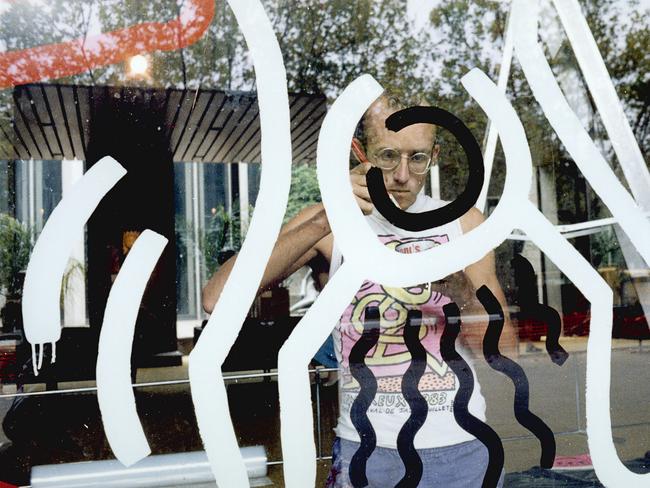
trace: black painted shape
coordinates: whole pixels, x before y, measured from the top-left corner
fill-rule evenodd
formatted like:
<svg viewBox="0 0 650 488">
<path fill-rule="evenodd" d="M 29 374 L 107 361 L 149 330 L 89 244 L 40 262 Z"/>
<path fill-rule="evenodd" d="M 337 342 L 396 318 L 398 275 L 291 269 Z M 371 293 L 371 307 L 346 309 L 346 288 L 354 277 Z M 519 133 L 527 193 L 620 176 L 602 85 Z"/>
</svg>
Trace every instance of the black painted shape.
<svg viewBox="0 0 650 488">
<path fill-rule="evenodd" d="M 466 431 L 475 437 L 487 447 L 489 456 L 488 465 L 483 480 L 482 487 L 487 488 L 497 487 L 504 464 L 504 452 L 501 440 L 496 432 L 488 425 L 471 414 L 468 409 L 469 402 L 474 386 L 474 379 L 473 374 L 468 364 L 458 353 L 455 348 L 455 342 L 460 331 L 460 311 L 453 301 L 443 307 L 446 323 L 441 339 L 440 346 L 441 356 L 457 377 L 459 382 L 459 388 L 453 403 L 453 411 L 456 422 Z"/>
<path fill-rule="evenodd" d="M 561 332 L 561 319 L 559 313 L 553 308 L 539 302 L 537 292 L 537 278 L 530 262 L 520 254 L 515 254 L 511 263 L 515 271 L 515 281 L 518 289 L 517 298 L 520 308 L 519 316 L 523 319 L 536 319 L 545 323 L 547 327 L 546 341 L 545 343 L 547 352 L 553 363 L 561 366 L 565 363 L 569 356 L 568 352 L 559 344 L 559 339 Z"/>
<path fill-rule="evenodd" d="M 504 321 L 504 313 L 498 301 L 487 286 L 483 286 L 477 290 L 476 295 L 490 317 L 489 324 L 483 340 L 483 354 L 490 367 L 508 376 L 515 386 L 514 411 L 515 417 L 519 423 L 537 437 L 541 444 L 540 466 L 549 469 L 553 466 L 556 450 L 556 444 L 552 430 L 538 417 L 529 410 L 529 385 L 527 377 L 523 369 L 516 362 L 500 354 L 498 343 L 502 332 Z"/>
<path fill-rule="evenodd" d="M 351 421 L 360 436 L 360 446 L 352 457 L 349 469 L 349 475 L 352 485 L 356 488 L 364 487 L 368 485 L 366 473 L 366 467 L 368 459 L 376 447 L 376 433 L 367 415 L 367 411 L 377 391 L 378 386 L 375 376 L 365 363 L 365 356 L 378 342 L 380 328 L 380 315 L 378 307 L 367 307 L 365 311 L 364 330 L 361 337 L 350 350 L 349 361 L 351 374 L 360 386 L 360 390 L 351 407 Z"/>
<path fill-rule="evenodd" d="M 462 193 L 453 201 L 441 208 L 419 213 L 409 213 L 398 208 L 390 199 L 384 184 L 382 172 L 379 168 L 373 168 L 365 175 L 369 194 L 372 202 L 380 214 L 395 226 L 410 231 L 423 231 L 446 224 L 455 220 L 463 215 L 472 208 L 479 196 L 484 180 L 484 164 L 480 146 L 469 129 L 454 114 L 437 107 L 414 106 L 401 110 L 390 115 L 386 120 L 386 127 L 390 130 L 396 132 L 411 125 L 419 123 L 428 123 L 442 127 L 450 131 L 462 147 L 467 157 L 469 170 L 467 184 Z"/>
<path fill-rule="evenodd" d="M 426 420 L 428 413 L 428 405 L 418 388 L 420 380 L 425 373 L 427 356 L 426 350 L 420 342 L 419 333 L 421 329 L 422 313 L 418 310 L 409 310 L 403 334 L 405 344 L 411 356 L 411 362 L 402 379 L 401 390 L 404 398 L 410 407 L 411 413 L 409 417 L 401 428 L 397 438 L 397 449 L 405 468 L 405 474 L 395 488 L 416 488 L 420 482 L 423 472 L 423 463 L 414 446 L 414 438 Z"/>
</svg>

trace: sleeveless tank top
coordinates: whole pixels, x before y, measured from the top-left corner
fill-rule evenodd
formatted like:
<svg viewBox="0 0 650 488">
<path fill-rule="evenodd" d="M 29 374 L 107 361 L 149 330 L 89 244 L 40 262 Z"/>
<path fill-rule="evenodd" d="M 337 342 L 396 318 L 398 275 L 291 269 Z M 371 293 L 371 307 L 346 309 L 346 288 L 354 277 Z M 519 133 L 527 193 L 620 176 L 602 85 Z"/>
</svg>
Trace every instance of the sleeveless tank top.
<svg viewBox="0 0 650 488">
<path fill-rule="evenodd" d="M 349 358 L 350 350 L 362 335 L 365 309 L 369 306 L 379 307 L 380 316 L 380 334 L 377 344 L 366 354 L 365 363 L 377 379 L 377 392 L 367 412 L 376 434 L 378 446 L 396 449 L 397 435 L 410 415 L 410 409 L 401 392 L 402 376 L 410 364 L 410 355 L 403 341 L 403 330 L 409 309 L 418 309 L 422 312 L 421 342 L 427 353 L 427 364 L 425 372 L 419 383 L 419 390 L 429 405 L 426 421 L 415 437 L 415 448 L 420 449 L 447 446 L 475 439 L 462 429 L 454 419 L 452 407 L 458 388 L 458 379 L 442 359 L 440 353 L 440 340 L 445 323 L 442 307 L 454 299 L 431 289 L 427 284 L 406 288 L 396 288 L 365 281 L 343 314 L 333 333 L 336 354 L 341 370 L 339 380 L 339 403 L 340 413 L 335 433 L 341 438 L 359 442 L 359 436 L 350 419 L 351 407 L 361 387 L 350 374 Z M 375 210 L 365 218 L 382 243 L 397 252 L 408 253 L 418 252 L 452 241 L 462 233 L 459 220 L 421 232 L 410 232 L 393 226 Z M 469 404 L 470 413 L 485 421 L 485 402 L 474 372 L 475 382 Z M 441 207 L 448 203 L 420 194 L 408 212 L 421 212 Z M 330 272 L 330 277 L 339 268 L 343 258 L 334 243 Z M 469 356 L 457 344 L 457 350 L 472 367 Z"/>
</svg>

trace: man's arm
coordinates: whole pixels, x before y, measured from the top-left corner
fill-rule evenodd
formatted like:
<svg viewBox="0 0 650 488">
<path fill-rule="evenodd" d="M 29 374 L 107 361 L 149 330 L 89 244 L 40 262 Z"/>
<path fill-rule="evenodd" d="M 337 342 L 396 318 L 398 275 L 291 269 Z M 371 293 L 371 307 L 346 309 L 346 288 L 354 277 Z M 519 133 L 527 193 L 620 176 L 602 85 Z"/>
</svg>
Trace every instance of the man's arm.
<svg viewBox="0 0 650 488">
<path fill-rule="evenodd" d="M 272 285 L 281 281 L 315 258 L 318 253 L 325 255 L 329 259 L 331 253 L 332 237 L 328 221 L 322 204 L 317 204 L 302 210 L 282 228 L 259 287 L 260 291 Z M 202 294 L 202 304 L 205 311 L 211 313 L 234 265 L 237 254 L 223 264 L 213 275 L 204 288 Z"/>
<path fill-rule="evenodd" d="M 517 340 L 514 328 L 510 322 L 506 299 L 496 275 L 494 252 L 491 251 L 480 260 L 465 268 L 464 272 L 475 290 L 485 285 L 492 293 L 498 301 L 504 311 L 504 325 L 499 344 L 503 353 L 517 354 Z M 486 221 L 483 215 L 477 208 L 473 208 L 459 220 L 464 234 Z M 481 346 L 487 323 L 482 326 L 466 328 L 463 333 L 468 335 L 470 344 Z M 484 315 L 485 311 L 474 296 L 470 312 L 478 311 L 478 306 Z"/>
<path fill-rule="evenodd" d="M 333 243 L 333 236 L 322 204 L 316 204 L 302 210 L 281 229 L 278 239 L 270 258 L 259 288 L 260 291 L 286 278 L 305 265 L 311 262 L 319 254 L 325 259 L 326 263 L 330 263 Z M 218 299 L 237 258 L 236 254 L 223 264 L 213 275 L 204 288 L 202 294 L 202 304 L 205 311 L 211 313 Z M 372 213 L 373 206 L 366 186 L 365 175 L 372 165 L 368 163 L 361 163 L 350 172 L 350 176 L 353 192 L 358 203 L 364 214 Z M 314 269 L 324 282 L 323 264 L 314 262 Z"/>
</svg>

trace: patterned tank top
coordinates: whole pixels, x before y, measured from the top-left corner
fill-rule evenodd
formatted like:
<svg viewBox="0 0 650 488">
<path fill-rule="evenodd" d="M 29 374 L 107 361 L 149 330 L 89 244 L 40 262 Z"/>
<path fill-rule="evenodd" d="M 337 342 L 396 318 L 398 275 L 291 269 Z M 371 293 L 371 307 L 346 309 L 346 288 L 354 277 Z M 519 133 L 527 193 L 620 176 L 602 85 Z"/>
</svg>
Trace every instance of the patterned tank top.
<svg viewBox="0 0 650 488">
<path fill-rule="evenodd" d="M 368 281 L 365 281 L 343 314 L 333 333 L 335 349 L 341 370 L 339 381 L 340 414 L 335 432 L 340 438 L 359 442 L 359 436 L 351 421 L 350 413 L 351 407 L 359 392 L 360 386 L 350 373 L 349 357 L 351 349 L 362 335 L 366 307 L 378 307 L 380 315 L 380 334 L 377 344 L 366 354 L 365 363 L 377 379 L 377 392 L 367 413 L 377 436 L 377 446 L 395 448 L 397 435 L 410 414 L 410 409 L 401 392 L 402 377 L 410 364 L 410 356 L 403 339 L 403 331 L 409 309 L 416 309 L 422 312 L 422 325 L 419 338 L 427 353 L 426 370 L 419 383 L 419 390 L 429 405 L 426 421 L 415 437 L 415 447 L 419 449 L 446 446 L 475 439 L 456 423 L 452 410 L 454 398 L 458 389 L 458 379 L 442 359 L 440 353 L 440 340 L 445 322 L 442 307 L 454 299 L 433 290 L 426 284 L 403 288 L 390 287 Z M 407 253 L 419 252 L 452 241 L 462 233 L 459 220 L 439 227 L 420 232 L 408 232 L 393 226 L 375 210 L 366 219 L 383 244 L 398 252 Z M 480 392 L 480 385 L 476 382 L 469 404 L 470 413 L 485 421 L 485 401 Z M 447 203 L 421 194 L 408 212 L 422 212 L 443 206 Z M 337 270 L 343 259 L 334 244 L 330 273 L 330 277 Z M 471 364 L 471 359 L 457 346 L 460 354 Z"/>
</svg>

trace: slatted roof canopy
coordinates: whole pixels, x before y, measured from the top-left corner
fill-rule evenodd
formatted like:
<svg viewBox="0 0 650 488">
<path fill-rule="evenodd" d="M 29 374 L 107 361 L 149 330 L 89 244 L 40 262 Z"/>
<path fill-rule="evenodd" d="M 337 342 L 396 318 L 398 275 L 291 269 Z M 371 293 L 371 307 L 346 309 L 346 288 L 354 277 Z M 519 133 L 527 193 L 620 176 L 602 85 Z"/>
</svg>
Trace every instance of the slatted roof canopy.
<svg viewBox="0 0 650 488">
<path fill-rule="evenodd" d="M 259 113 L 256 94 L 251 92 L 238 92 L 214 90 L 149 89 L 145 88 L 40 84 L 16 86 L 13 93 L 14 108 L 12 121 L 0 121 L 0 159 L 40 159 L 47 160 L 76 159 L 85 160 L 90 134 L 94 106 L 102 100 L 113 98 L 128 102 L 133 99 L 165 113 L 163 129 L 168 139 L 174 162 L 261 162 L 261 137 Z M 289 94 L 293 163 L 315 162 L 318 135 L 326 110 L 325 96 L 304 94 Z"/>
</svg>

